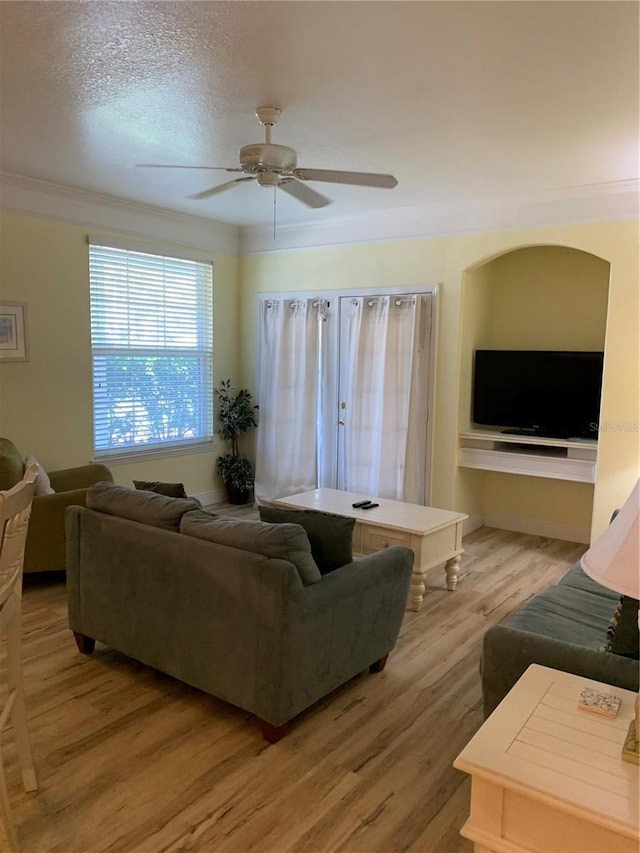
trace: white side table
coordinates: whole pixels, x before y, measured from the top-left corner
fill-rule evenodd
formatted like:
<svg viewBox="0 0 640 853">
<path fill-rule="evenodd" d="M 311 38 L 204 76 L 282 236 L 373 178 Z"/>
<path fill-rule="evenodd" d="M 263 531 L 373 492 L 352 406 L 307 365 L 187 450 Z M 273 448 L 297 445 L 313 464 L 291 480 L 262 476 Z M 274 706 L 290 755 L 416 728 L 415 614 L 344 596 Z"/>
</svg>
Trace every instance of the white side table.
<svg viewBox="0 0 640 853">
<path fill-rule="evenodd" d="M 622 760 L 621 751 L 634 708 L 635 693 L 537 665 L 530 667 L 457 758 L 453 766 L 472 775 L 470 815 L 460 833 L 475 842 L 475 853 L 636 853 L 640 847 L 639 822 L 639 766 Z M 622 701 L 618 716 L 612 719 L 576 708 L 579 694 L 586 685 L 621 696 Z"/>
</svg>

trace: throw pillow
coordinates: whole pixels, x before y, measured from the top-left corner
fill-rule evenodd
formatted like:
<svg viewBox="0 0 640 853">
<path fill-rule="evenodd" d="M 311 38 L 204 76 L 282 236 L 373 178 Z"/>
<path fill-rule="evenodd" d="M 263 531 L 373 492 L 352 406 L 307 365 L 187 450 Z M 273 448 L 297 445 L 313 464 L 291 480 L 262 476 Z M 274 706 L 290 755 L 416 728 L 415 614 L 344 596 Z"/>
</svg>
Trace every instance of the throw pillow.
<svg viewBox="0 0 640 853">
<path fill-rule="evenodd" d="M 287 560 L 297 568 L 302 583 L 306 586 L 321 580 L 321 575 L 312 555 L 309 540 L 304 530 L 298 524 L 270 524 L 257 521 L 214 516 L 204 511 L 193 511 L 185 514 L 182 518 L 180 528 L 181 533 L 247 551 L 267 557 Z"/>
<path fill-rule="evenodd" d="M 282 509 L 273 507 L 259 506 L 260 520 L 271 523 L 288 523 L 299 524 L 306 532 L 310 543 L 312 555 L 321 573 L 325 574 L 353 561 L 352 537 L 355 520 L 341 516 L 313 510 Z"/>
<path fill-rule="evenodd" d="M 185 512 L 200 508 L 199 503 L 192 499 L 179 499 L 145 491 L 140 491 L 106 482 L 99 482 L 88 488 L 86 494 L 86 505 L 89 509 L 149 525 L 179 532 L 180 521 Z"/>
<path fill-rule="evenodd" d="M 607 641 L 604 647 L 606 651 L 634 659 L 639 659 L 639 644 L 638 613 L 639 601 L 627 596 L 621 596 L 620 601 L 612 618 L 607 630 Z"/>
<path fill-rule="evenodd" d="M 54 494 L 55 490 L 51 487 L 50 478 L 39 461 L 30 453 L 25 460 L 25 468 L 33 464 L 38 465 L 39 470 L 35 483 L 34 497 L 43 495 Z"/>
<path fill-rule="evenodd" d="M 133 480 L 133 484 L 137 490 L 143 490 L 165 495 L 166 497 L 183 498 L 188 498 L 183 483 L 170 483 L 158 481 L 147 481 Z"/>
</svg>

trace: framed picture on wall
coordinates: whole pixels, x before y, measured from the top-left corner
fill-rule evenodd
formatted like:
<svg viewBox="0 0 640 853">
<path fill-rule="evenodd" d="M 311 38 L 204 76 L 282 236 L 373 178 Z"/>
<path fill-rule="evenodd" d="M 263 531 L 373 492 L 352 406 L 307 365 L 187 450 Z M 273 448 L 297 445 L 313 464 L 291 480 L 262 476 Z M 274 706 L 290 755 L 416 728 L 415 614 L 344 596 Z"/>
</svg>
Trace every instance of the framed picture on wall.
<svg viewBox="0 0 640 853">
<path fill-rule="evenodd" d="M 28 361 L 27 328 L 26 322 L 27 312 L 26 303 L 16 302 L 0 302 L 0 361 Z"/>
</svg>

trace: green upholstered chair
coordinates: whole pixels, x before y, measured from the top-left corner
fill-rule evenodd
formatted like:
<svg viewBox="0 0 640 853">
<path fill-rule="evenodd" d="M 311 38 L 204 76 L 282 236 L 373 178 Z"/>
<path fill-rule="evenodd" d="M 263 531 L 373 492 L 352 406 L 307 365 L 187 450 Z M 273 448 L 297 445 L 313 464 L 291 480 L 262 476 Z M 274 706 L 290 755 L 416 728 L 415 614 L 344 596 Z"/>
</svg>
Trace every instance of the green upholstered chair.
<svg viewBox="0 0 640 853">
<path fill-rule="evenodd" d="M 72 505 L 85 505 L 85 494 L 88 487 L 99 481 L 113 482 L 113 477 L 107 466 L 100 464 L 92 464 L 47 473 L 54 493 L 34 496 L 27 538 L 24 567 L 24 573 L 65 570 L 65 509 Z M 0 490 L 8 490 L 22 479 L 25 466 L 23 458 L 13 443 L 5 438 L 0 438 Z"/>
</svg>

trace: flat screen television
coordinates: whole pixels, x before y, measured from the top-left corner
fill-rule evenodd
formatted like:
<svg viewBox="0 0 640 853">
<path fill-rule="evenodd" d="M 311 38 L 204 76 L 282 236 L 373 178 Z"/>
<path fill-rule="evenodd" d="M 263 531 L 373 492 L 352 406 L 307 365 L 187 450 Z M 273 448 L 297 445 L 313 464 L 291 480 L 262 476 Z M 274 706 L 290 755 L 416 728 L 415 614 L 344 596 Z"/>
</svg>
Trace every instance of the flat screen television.
<svg viewBox="0 0 640 853">
<path fill-rule="evenodd" d="M 506 432 L 525 435 L 564 438 L 597 438 L 602 380 L 603 352 L 568 351 L 488 350 L 475 350 L 472 405 L 473 423 L 501 428 Z"/>
</svg>

